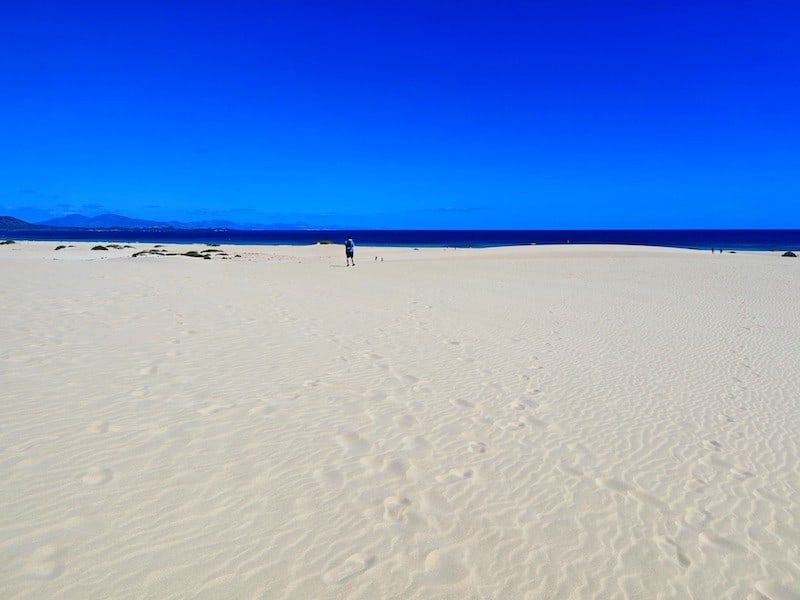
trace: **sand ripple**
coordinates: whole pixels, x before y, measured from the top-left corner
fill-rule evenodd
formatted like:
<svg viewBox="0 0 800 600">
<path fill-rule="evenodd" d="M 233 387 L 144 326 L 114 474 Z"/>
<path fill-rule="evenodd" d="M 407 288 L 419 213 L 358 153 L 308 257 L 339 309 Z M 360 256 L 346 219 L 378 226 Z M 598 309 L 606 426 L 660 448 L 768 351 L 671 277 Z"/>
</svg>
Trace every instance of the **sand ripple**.
<svg viewBox="0 0 800 600">
<path fill-rule="evenodd" d="M 5 301 L 0 316 L 0 468 L 4 479 L 0 517 L 0 595 L 4 598 L 171 598 L 204 597 L 325 598 L 800 598 L 800 518 L 798 314 L 790 302 L 800 280 L 790 263 L 741 254 L 714 261 L 706 253 L 645 249 L 529 249 L 399 252 L 388 260 L 344 271 L 321 249 L 242 249 L 248 261 L 128 260 L 25 260 L 23 269 L 4 261 Z"/>
</svg>

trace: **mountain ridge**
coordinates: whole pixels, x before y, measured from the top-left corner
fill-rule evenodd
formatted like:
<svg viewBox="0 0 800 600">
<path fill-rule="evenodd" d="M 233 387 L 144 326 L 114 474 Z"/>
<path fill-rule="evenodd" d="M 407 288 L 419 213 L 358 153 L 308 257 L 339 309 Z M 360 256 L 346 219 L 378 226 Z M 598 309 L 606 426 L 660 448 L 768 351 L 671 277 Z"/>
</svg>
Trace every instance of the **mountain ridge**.
<svg viewBox="0 0 800 600">
<path fill-rule="evenodd" d="M 199 224 L 174 221 L 167 222 L 133 218 L 118 214 L 106 213 L 90 217 L 80 214 L 75 213 L 50 219 L 39 224 L 52 227 L 101 229 L 172 229 L 195 228 L 234 228 L 236 224 L 228 222 L 203 226 Z"/>
<path fill-rule="evenodd" d="M 0 216 L 0 231 L 5 231 L 24 230 L 42 228 L 48 228 L 45 226 L 38 226 L 36 225 L 11 216 Z"/>
<path fill-rule="evenodd" d="M 159 221 L 133 218 L 118 214 L 108 213 L 90 217 L 85 215 L 75 213 L 36 223 L 27 222 L 12 216 L 0 216 L 0 231 L 58 229 L 188 229 L 219 229 L 242 230 L 301 230 L 310 228 L 306 223 L 243 224 L 224 220 L 209 220 L 194 222 L 168 221 Z"/>
</svg>

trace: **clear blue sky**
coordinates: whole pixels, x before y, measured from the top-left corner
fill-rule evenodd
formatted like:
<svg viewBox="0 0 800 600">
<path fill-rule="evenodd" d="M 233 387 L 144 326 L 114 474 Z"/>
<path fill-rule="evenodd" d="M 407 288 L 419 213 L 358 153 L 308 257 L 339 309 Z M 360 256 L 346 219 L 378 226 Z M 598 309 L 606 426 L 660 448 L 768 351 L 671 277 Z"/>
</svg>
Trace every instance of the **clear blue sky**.
<svg viewBox="0 0 800 600">
<path fill-rule="evenodd" d="M 75 212 L 91 215 L 108 212 L 158 220 L 222 218 L 240 222 L 295 222 L 342 227 L 471 228 L 800 227 L 800 3 L 794 1 L 486 1 L 322 2 L 306 1 L 152 2 L 44 2 L 13 0 L 0 3 L 0 213 L 35 220 Z"/>
</svg>

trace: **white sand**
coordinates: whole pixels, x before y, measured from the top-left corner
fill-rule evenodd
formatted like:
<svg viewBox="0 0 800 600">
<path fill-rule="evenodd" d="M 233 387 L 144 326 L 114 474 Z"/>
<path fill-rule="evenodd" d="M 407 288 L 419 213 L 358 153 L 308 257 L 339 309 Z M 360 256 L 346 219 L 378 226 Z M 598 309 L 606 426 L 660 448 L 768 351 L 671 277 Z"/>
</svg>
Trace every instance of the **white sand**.
<svg viewBox="0 0 800 600">
<path fill-rule="evenodd" d="M 473 250 L 357 248 L 357 267 L 346 269 L 342 247 L 222 247 L 243 258 L 207 261 L 179 256 L 130 258 L 131 249 L 98 252 L 83 243 L 56 252 L 52 241 L 0 246 L 0 598 L 404 598 L 437 599 L 595 598 L 800 599 L 800 310 L 800 261 L 766 253 L 715 254 L 675 249 L 569 246 Z"/>
</svg>

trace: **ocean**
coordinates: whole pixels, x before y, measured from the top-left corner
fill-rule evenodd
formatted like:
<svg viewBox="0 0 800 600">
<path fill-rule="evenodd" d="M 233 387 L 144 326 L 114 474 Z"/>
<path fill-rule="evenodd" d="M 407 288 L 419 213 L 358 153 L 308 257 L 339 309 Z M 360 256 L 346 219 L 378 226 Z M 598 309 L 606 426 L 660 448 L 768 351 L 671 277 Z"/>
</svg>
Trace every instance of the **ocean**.
<svg viewBox="0 0 800 600">
<path fill-rule="evenodd" d="M 1 234 L 5 239 L 57 241 L 187 243 L 209 243 L 251 245 L 306 245 L 322 242 L 341 244 L 351 234 L 358 246 L 448 247 L 487 247 L 541 244 L 611 244 L 642 245 L 683 248 L 764 251 L 800 250 L 800 229 L 672 230 L 365 230 L 240 230 L 218 229 L 97 229 L 63 228 L 64 229 L 6 231 Z"/>
</svg>

